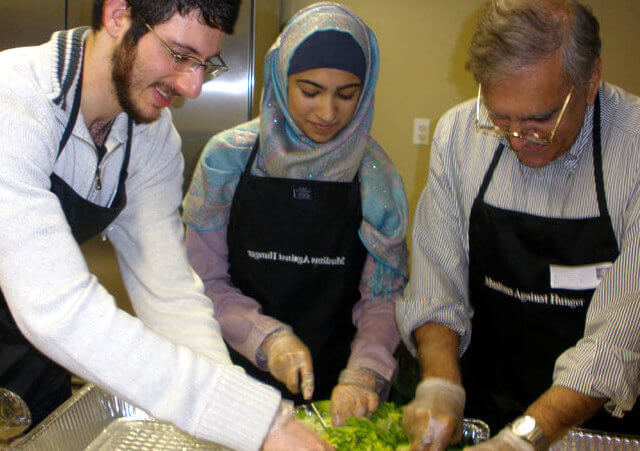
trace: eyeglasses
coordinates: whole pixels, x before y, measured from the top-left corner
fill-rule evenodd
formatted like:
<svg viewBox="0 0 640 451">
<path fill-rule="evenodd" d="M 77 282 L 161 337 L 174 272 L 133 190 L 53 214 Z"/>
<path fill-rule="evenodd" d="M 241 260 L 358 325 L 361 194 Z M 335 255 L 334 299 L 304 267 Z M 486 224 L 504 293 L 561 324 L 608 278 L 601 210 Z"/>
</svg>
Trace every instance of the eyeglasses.
<svg viewBox="0 0 640 451">
<path fill-rule="evenodd" d="M 164 40 L 145 22 L 145 25 L 157 39 L 161 42 L 163 46 L 169 53 L 173 60 L 173 69 L 179 72 L 187 73 L 191 73 L 202 67 L 204 68 L 204 72 L 203 83 L 210 81 L 228 70 L 228 68 L 221 56 L 217 55 L 203 63 L 198 58 L 188 55 L 181 54 L 174 52 Z M 218 61 L 211 61 L 215 59 Z"/>
<path fill-rule="evenodd" d="M 481 132 L 508 138 L 513 137 L 526 140 L 536 144 L 547 145 L 552 142 L 569 103 L 574 89 L 573 84 L 566 97 L 555 124 L 550 133 L 538 130 L 526 130 L 521 132 L 511 131 L 495 125 L 489 118 L 490 124 L 481 124 L 480 119 L 481 85 L 478 86 L 478 94 L 476 102 L 476 110 L 475 129 Z"/>
</svg>

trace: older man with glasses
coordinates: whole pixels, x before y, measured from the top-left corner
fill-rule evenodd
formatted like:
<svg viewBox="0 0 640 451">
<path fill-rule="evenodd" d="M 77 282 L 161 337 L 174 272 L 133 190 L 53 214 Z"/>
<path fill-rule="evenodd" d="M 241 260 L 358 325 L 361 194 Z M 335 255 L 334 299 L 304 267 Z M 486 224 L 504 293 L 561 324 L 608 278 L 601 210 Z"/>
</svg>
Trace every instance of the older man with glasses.
<svg viewBox="0 0 640 451">
<path fill-rule="evenodd" d="M 198 97 L 204 84 L 227 69 L 219 53 L 223 35 L 232 33 L 239 9 L 240 0 L 94 0 L 94 27 L 56 32 L 49 42 L 37 47 L 11 49 L 0 53 L 3 74 L 0 83 L 0 203 L 2 207 L 0 253 L 0 388 L 27 402 L 34 426 L 71 394 L 70 371 L 135 404 L 159 419 L 169 421 L 191 434 L 237 449 L 325 449 L 326 445 L 292 416 L 290 403 L 282 401 L 278 391 L 251 378 L 232 364 L 209 300 L 203 292 L 202 284 L 189 265 L 183 245 L 183 228 L 179 214 L 184 164 L 180 151 L 180 139 L 167 109 L 176 96 Z M 117 308 L 113 299 L 88 270 L 78 244 L 98 234 L 112 242 L 137 319 Z"/>
<path fill-rule="evenodd" d="M 459 437 L 462 414 L 487 421 L 497 435 L 479 449 L 515 450 L 546 449 L 576 424 L 611 432 L 639 433 L 640 415 L 634 404 L 640 391 L 640 123 L 640 99 L 601 80 L 600 40 L 598 20 L 582 5 L 572 0 L 492 0 L 485 6 L 471 43 L 468 67 L 479 84 L 478 98 L 451 109 L 440 121 L 434 137 L 428 183 L 420 201 L 414 227 L 411 280 L 396 311 L 404 342 L 420 357 L 423 379 L 417 388 L 415 399 L 405 408 L 404 425 L 417 449 L 438 449 Z"/>
</svg>

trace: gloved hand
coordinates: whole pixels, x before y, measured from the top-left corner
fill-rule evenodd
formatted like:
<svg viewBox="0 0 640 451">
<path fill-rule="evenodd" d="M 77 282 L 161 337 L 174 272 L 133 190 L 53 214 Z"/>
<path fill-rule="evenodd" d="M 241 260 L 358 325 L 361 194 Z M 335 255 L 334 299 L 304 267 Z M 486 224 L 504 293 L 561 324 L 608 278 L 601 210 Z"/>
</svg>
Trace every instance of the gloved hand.
<svg viewBox="0 0 640 451">
<path fill-rule="evenodd" d="M 352 417 L 357 417 L 368 416 L 377 409 L 379 400 L 376 390 L 376 375 L 371 371 L 364 368 L 347 368 L 340 373 L 338 381 L 332 392 L 330 405 L 332 418 L 332 425 L 335 427 L 343 425 L 346 419 Z"/>
<path fill-rule="evenodd" d="M 266 339 L 263 348 L 267 358 L 267 365 L 269 370 L 273 377 L 286 385 L 288 390 L 294 394 L 299 394 L 299 385 L 301 388 L 304 399 L 308 400 L 312 398 L 314 387 L 314 379 L 312 361 L 310 352 L 306 345 L 289 329 L 284 329 L 274 333 Z"/>
<path fill-rule="evenodd" d="M 425 379 L 418 385 L 414 400 L 404 408 L 403 426 L 411 442 L 412 450 L 444 450 L 449 443 L 455 443 L 461 439 L 462 429 L 462 418 L 465 402 L 465 392 L 462 386 L 453 383 L 447 380 L 433 377 Z"/>
<path fill-rule="evenodd" d="M 506 427 L 501 430 L 498 434 L 489 440 L 472 447 L 465 447 L 464 450 L 483 451 L 535 451 L 533 445 L 526 441 L 518 437 L 512 432 L 510 428 Z"/>
<path fill-rule="evenodd" d="M 321 439 L 309 428 L 293 416 L 293 403 L 283 400 L 269 432 L 268 433 L 262 448 L 265 451 L 295 450 L 308 451 L 330 451 L 335 449 Z"/>
</svg>

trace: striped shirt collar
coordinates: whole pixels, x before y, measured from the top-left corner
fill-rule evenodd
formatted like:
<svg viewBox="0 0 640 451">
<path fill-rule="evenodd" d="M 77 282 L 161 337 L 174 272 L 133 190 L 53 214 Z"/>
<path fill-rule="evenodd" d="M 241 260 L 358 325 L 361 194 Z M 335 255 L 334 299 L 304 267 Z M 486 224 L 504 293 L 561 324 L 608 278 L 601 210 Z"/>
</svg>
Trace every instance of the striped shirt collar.
<svg viewBox="0 0 640 451">
<path fill-rule="evenodd" d="M 53 52 L 52 82 L 53 90 L 51 96 L 53 103 L 68 113 L 71 111 L 72 106 L 77 84 L 79 82 L 80 72 L 84 50 L 84 44 L 90 32 L 90 27 L 80 27 L 75 29 L 59 31 L 52 36 Z"/>
</svg>

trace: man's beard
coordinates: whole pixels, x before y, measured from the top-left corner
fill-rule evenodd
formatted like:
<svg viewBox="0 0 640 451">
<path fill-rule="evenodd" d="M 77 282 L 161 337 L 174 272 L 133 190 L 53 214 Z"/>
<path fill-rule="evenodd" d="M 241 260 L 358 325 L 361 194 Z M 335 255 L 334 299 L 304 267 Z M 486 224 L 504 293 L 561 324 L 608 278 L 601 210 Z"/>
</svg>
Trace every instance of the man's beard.
<svg viewBox="0 0 640 451">
<path fill-rule="evenodd" d="M 134 37 L 130 30 L 128 31 L 120 45 L 116 48 L 112 57 L 112 78 L 118 101 L 123 111 L 136 123 L 150 123 L 158 119 L 159 115 L 152 117 L 145 116 L 143 112 L 136 106 L 131 90 L 133 75 L 137 54 L 137 44 L 134 44 Z"/>
</svg>

